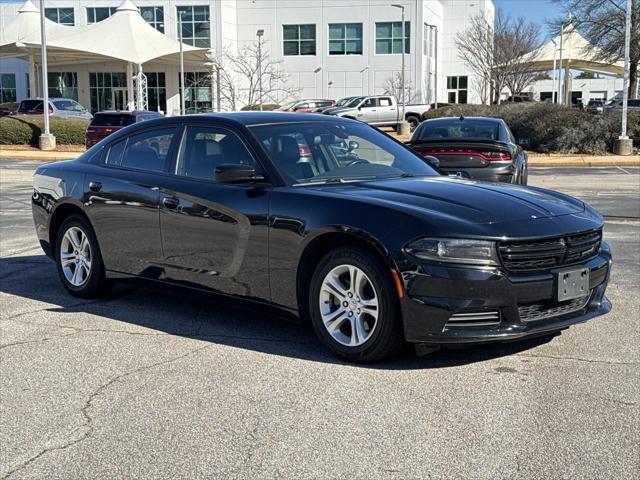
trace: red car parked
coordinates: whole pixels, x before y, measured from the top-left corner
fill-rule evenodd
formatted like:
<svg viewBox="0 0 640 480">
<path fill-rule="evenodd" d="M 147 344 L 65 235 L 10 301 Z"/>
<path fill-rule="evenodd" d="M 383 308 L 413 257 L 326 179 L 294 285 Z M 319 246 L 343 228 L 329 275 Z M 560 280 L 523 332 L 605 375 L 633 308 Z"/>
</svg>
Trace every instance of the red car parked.
<svg viewBox="0 0 640 480">
<path fill-rule="evenodd" d="M 299 100 L 287 103 L 279 108 L 278 111 L 293 112 L 297 112 L 301 113 L 308 112 L 313 112 L 316 108 L 323 107 L 329 107 L 335 105 L 335 100 L 325 99 L 306 99 L 302 100 Z"/>
<path fill-rule="evenodd" d="M 89 125 L 85 137 L 85 147 L 89 148 L 112 133 L 122 128 L 132 124 L 156 118 L 162 117 L 162 113 L 151 111 L 138 110 L 134 111 L 105 111 L 96 113 Z"/>
</svg>

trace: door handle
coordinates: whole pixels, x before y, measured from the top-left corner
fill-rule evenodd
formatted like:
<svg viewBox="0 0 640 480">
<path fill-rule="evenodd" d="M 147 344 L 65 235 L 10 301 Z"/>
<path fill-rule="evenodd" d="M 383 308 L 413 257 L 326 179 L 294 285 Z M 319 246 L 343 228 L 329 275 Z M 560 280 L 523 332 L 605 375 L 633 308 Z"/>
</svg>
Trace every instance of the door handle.
<svg viewBox="0 0 640 480">
<path fill-rule="evenodd" d="M 102 186 L 103 185 L 99 182 L 91 181 L 89 183 L 89 189 L 94 192 L 98 192 L 101 190 Z"/>
<path fill-rule="evenodd" d="M 173 197 L 164 197 L 162 201 L 163 204 L 166 208 L 171 209 L 175 209 L 179 205 L 179 201 L 177 198 Z"/>
</svg>

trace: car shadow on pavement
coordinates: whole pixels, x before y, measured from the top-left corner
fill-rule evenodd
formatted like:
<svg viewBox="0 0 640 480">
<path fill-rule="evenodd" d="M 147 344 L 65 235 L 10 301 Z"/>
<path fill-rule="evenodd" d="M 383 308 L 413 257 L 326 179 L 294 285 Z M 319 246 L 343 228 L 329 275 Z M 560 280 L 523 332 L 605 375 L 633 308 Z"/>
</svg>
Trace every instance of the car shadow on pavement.
<svg viewBox="0 0 640 480">
<path fill-rule="evenodd" d="M 0 291 L 18 298 L 4 298 L 3 303 L 4 319 L 19 322 L 22 317 L 42 311 L 74 315 L 47 316 L 42 325 L 63 326 L 90 331 L 125 331 L 142 335 L 157 335 L 162 333 L 205 341 L 270 354 L 326 363 L 347 364 L 332 356 L 319 342 L 310 326 L 294 322 L 281 311 L 249 303 L 176 287 L 164 286 L 154 287 L 116 283 L 111 293 L 103 298 L 86 300 L 76 298 L 68 294 L 60 282 L 54 263 L 44 255 L 0 258 Z M 409 345 L 400 356 L 384 362 L 359 366 L 365 368 L 397 370 L 443 368 L 471 364 L 518 353 L 548 342 L 553 337 L 548 336 L 513 343 L 487 345 L 455 350 L 442 350 L 423 357 L 418 357 Z M 22 303 L 20 297 L 32 301 Z"/>
</svg>

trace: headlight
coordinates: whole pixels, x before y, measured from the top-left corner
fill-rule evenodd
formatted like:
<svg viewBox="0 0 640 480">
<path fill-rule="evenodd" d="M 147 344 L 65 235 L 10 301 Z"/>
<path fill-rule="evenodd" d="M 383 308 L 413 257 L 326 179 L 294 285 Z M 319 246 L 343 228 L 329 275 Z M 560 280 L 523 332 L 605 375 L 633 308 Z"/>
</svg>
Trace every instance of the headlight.
<svg viewBox="0 0 640 480">
<path fill-rule="evenodd" d="M 493 266 L 498 265 L 498 261 L 495 243 L 490 241 L 463 239 L 421 238 L 409 244 L 405 249 L 406 252 L 420 259 L 443 262 L 463 264 Z"/>
</svg>

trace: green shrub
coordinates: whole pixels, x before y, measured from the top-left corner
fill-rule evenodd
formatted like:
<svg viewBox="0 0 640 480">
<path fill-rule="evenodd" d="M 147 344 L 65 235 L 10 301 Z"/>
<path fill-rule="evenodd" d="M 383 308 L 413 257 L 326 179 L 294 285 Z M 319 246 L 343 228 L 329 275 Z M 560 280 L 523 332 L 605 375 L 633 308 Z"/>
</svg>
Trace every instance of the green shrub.
<svg viewBox="0 0 640 480">
<path fill-rule="evenodd" d="M 43 126 L 43 116 L 21 115 L 16 116 L 10 116 L 0 117 L 0 145 L 25 145 L 38 146 L 39 140 Z M 89 122 L 86 120 L 67 120 L 54 117 L 50 117 L 50 131 L 56 138 L 57 145 L 80 145 L 84 144 L 85 133 Z"/>
<path fill-rule="evenodd" d="M 550 152 L 592 154 L 601 154 L 612 151 L 615 139 L 619 136 L 621 128 L 621 118 L 619 114 L 595 114 L 582 110 L 546 103 L 533 102 L 529 103 L 507 103 L 499 105 L 454 105 L 431 110 L 425 113 L 425 118 L 436 118 L 446 116 L 485 116 L 502 118 L 508 124 L 517 140 L 523 142 L 529 150 L 540 152 Z M 629 135 L 634 137 L 634 145 L 638 146 L 640 142 L 640 114 L 635 112 L 629 115 Z"/>
<path fill-rule="evenodd" d="M 241 111 L 259 111 L 260 109 L 260 105 L 258 104 L 254 104 L 250 105 L 247 105 L 241 108 Z M 263 104 L 262 107 L 263 107 L 263 111 L 272 111 L 277 109 L 281 106 L 277 104 Z"/>
</svg>

